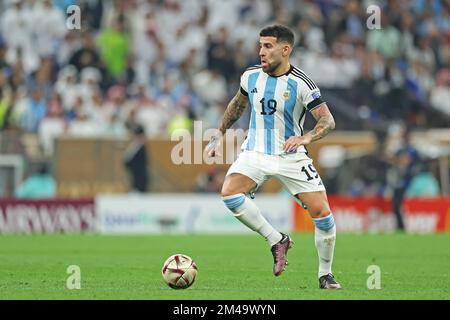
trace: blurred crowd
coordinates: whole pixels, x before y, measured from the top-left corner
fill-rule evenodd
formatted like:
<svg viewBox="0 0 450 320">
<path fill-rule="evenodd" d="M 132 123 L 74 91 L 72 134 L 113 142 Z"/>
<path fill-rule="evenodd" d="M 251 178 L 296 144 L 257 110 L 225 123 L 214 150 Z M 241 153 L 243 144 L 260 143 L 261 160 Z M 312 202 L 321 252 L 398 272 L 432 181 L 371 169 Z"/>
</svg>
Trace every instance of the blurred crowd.
<svg viewBox="0 0 450 320">
<path fill-rule="evenodd" d="M 440 196 L 441 190 L 440 183 L 436 177 L 439 177 L 439 165 L 437 157 L 431 157 L 423 153 L 416 145 L 409 129 L 400 125 L 393 125 L 385 132 L 380 131 L 376 132 L 377 142 L 374 150 L 358 156 L 352 156 L 342 157 L 329 160 L 331 169 L 325 168 L 324 178 L 331 193 L 344 193 L 351 196 L 370 196 L 391 198 L 400 203 L 403 198 L 426 197 Z M 329 150 L 333 153 L 337 150 Z"/>
<path fill-rule="evenodd" d="M 332 108 L 339 105 L 337 98 L 345 103 L 334 111 L 348 116 L 355 114 L 370 123 L 388 120 L 403 119 L 408 127 L 427 128 L 444 119 L 450 119 L 450 0 L 226 0 L 2 0 L 0 4 L 0 129 L 36 134 L 45 155 L 53 154 L 53 140 L 60 135 L 125 138 L 140 124 L 148 137 L 168 137 L 177 128 L 192 128 L 194 120 L 203 120 L 203 128 L 216 127 L 230 98 L 239 88 L 239 76 L 248 67 L 259 63 L 258 35 L 261 28 L 272 23 L 280 23 L 291 27 L 296 35 L 296 47 L 291 62 L 304 70 L 330 96 L 324 95 Z M 72 30 L 67 25 L 71 5 L 79 5 L 81 28 Z M 338 126 L 341 131 L 360 122 L 356 121 L 340 121 Z M 248 123 L 247 114 L 236 124 L 245 128 Z M 380 15 L 366 9 L 372 5 L 378 6 Z M 435 110 L 439 116 L 428 116 L 429 110 Z"/>
<path fill-rule="evenodd" d="M 38 133 L 46 153 L 52 153 L 52 138 L 63 133 L 79 136 L 125 136 L 130 128 L 139 123 L 145 127 L 147 135 L 167 137 L 175 128 L 192 126 L 192 120 L 202 120 L 204 128 L 216 126 L 230 97 L 238 89 L 240 73 L 247 67 L 258 63 L 258 32 L 264 26 L 275 22 L 286 24 L 294 29 L 297 37 L 296 51 L 292 62 L 306 71 L 322 89 L 343 89 L 347 98 L 368 119 L 400 117 L 417 126 L 427 126 L 423 111 L 433 107 L 450 116 L 450 54 L 450 1 L 439 0 L 351 1 L 333 0 L 123 0 L 6 0 L 1 2 L 0 39 L 0 127 Z M 81 30 L 69 30 L 66 25 L 67 7 L 77 4 L 81 10 Z M 381 9 L 379 18 L 370 21 L 380 24 L 380 29 L 369 29 L 367 23 L 370 14 L 365 11 L 373 3 Z M 246 118 L 239 123 L 245 127 Z M 343 122 L 339 129 L 346 129 Z"/>
</svg>

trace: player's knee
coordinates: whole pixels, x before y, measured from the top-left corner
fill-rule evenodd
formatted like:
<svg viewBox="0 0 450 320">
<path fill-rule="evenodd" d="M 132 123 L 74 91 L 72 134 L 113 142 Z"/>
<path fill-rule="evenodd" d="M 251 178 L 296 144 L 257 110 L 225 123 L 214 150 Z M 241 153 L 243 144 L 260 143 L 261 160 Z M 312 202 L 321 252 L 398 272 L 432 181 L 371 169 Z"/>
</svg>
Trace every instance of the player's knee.
<svg viewBox="0 0 450 320">
<path fill-rule="evenodd" d="M 310 213 L 313 218 L 324 218 L 330 215 L 331 213 L 331 211 L 329 207 L 327 206 L 323 207 L 321 207 L 314 210 L 309 209 Z"/>
<path fill-rule="evenodd" d="M 222 186 L 221 192 L 221 196 L 224 197 L 232 195 L 232 191 L 230 187 L 229 187 L 230 185 L 228 179 L 225 179 L 225 180 Z"/>
<path fill-rule="evenodd" d="M 232 184 L 227 181 L 225 181 L 222 187 L 221 192 L 221 196 L 224 197 L 228 197 L 241 193 L 239 189 L 232 186 L 234 185 Z"/>
<path fill-rule="evenodd" d="M 227 197 L 232 196 L 238 193 L 233 190 L 228 188 L 227 189 L 224 185 L 224 187 L 222 187 L 221 194 L 222 197 Z"/>
<path fill-rule="evenodd" d="M 222 188 L 221 192 L 221 196 L 224 197 L 226 197 L 232 195 L 230 191 L 226 189 Z"/>
</svg>

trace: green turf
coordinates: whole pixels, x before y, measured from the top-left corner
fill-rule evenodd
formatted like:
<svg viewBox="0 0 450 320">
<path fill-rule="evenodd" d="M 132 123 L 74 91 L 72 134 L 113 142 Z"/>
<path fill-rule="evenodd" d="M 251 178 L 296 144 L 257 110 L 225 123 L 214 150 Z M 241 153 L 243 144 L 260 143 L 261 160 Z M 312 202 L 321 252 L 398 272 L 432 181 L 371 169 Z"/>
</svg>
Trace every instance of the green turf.
<svg viewBox="0 0 450 320">
<path fill-rule="evenodd" d="M 0 236 L 0 299 L 422 299 L 450 299 L 450 235 L 407 235 L 403 234 L 381 235 L 338 235 L 333 271 L 343 286 L 343 290 L 330 292 L 318 289 L 317 274 L 317 258 L 312 234 L 294 234 L 295 247 L 289 252 L 289 265 L 285 273 L 277 278 L 272 275 L 272 257 L 267 244 L 258 235 L 115 236 L 83 235 Z M 165 285 L 160 274 L 161 267 L 165 259 L 175 253 L 184 253 L 193 257 L 199 268 L 198 278 L 191 288 L 184 290 L 174 290 Z M 81 290 L 66 289 L 67 270 L 68 265 L 78 265 L 81 269 Z M 368 290 L 366 284 L 369 275 L 366 271 L 369 265 L 378 265 L 381 269 L 381 290 Z"/>
</svg>

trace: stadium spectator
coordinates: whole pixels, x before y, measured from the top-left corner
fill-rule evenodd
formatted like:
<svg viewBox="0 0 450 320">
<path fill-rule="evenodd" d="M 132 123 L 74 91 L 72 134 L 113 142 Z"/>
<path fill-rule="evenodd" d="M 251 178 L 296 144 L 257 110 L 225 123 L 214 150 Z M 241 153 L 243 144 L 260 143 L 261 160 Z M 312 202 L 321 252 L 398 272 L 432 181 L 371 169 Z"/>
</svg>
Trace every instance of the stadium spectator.
<svg viewBox="0 0 450 320">
<path fill-rule="evenodd" d="M 82 47 L 77 50 L 70 58 L 68 62 L 70 66 L 71 65 L 75 66 L 79 73 L 83 69 L 89 67 L 100 68 L 100 59 L 99 55 L 95 46 L 95 41 L 93 35 L 88 32 L 84 32 L 82 40 L 83 40 Z"/>
<path fill-rule="evenodd" d="M 54 80 L 53 73 L 53 60 L 49 58 L 41 58 L 40 64 L 37 70 L 28 76 L 26 83 L 28 87 L 38 87 L 41 91 L 44 98 L 47 102 L 52 93 Z"/>
<path fill-rule="evenodd" d="M 5 95 L 2 87 L 0 84 L 0 131 L 1 131 L 8 126 L 9 118 L 9 116 L 11 112 L 11 106 L 13 103 L 8 95 Z M 1 80 L 0 83 L 1 85 Z"/>
<path fill-rule="evenodd" d="M 210 38 L 207 51 L 207 58 L 208 60 L 207 65 L 210 70 L 215 70 L 223 76 L 225 80 L 229 81 L 234 72 L 234 64 L 232 58 L 232 49 L 229 45 L 229 34 L 228 30 L 223 27 L 219 29 L 218 34 L 215 34 Z"/>
<path fill-rule="evenodd" d="M 33 7 L 31 21 L 40 21 L 32 25 L 35 42 L 33 49 L 40 57 L 45 57 L 52 56 L 58 49 L 67 30 L 65 26 L 65 16 L 63 12 L 53 4 L 53 0 L 43 0 L 36 3 Z"/>
<path fill-rule="evenodd" d="M 299 42 L 300 46 L 310 51 L 318 53 L 322 53 L 326 51 L 325 36 L 324 31 L 319 25 L 312 23 L 308 17 L 306 17 L 300 20 L 299 20 L 297 28 L 300 36 Z"/>
<path fill-rule="evenodd" d="M 52 157 L 54 150 L 54 143 L 55 139 L 59 137 L 65 133 L 67 127 L 67 123 L 64 119 L 64 115 L 59 96 L 55 94 L 49 101 L 49 108 L 47 116 L 42 120 L 40 125 L 38 129 L 38 135 L 41 142 L 42 147 L 44 155 L 48 157 Z"/>
<path fill-rule="evenodd" d="M 405 198 L 430 197 L 439 197 L 440 193 L 439 183 L 432 173 L 430 169 L 430 162 L 423 162 L 420 166 L 420 171 L 412 179 L 411 183 L 406 191 Z"/>
<path fill-rule="evenodd" d="M 135 107 L 130 109 L 130 111 L 127 116 L 125 124 L 128 129 L 133 128 L 137 123 L 142 123 L 145 128 L 145 131 L 148 137 L 159 137 L 167 133 L 168 124 L 172 115 L 166 110 L 167 105 L 166 105 L 160 101 L 156 101 L 149 91 L 147 90 L 141 85 L 139 87 L 137 96 L 135 96 Z"/>
<path fill-rule="evenodd" d="M 444 69 L 438 74 L 437 81 L 437 86 L 435 86 L 431 92 L 430 101 L 432 107 L 440 111 L 449 116 L 450 116 L 450 69 Z"/>
<path fill-rule="evenodd" d="M 150 185 L 150 178 L 148 166 L 149 166 L 147 148 L 145 143 L 146 141 L 146 136 L 143 126 L 138 125 L 132 129 L 132 140 L 130 144 L 127 148 L 124 157 L 124 164 L 130 176 L 130 185 L 131 191 L 138 192 L 147 192 Z"/>
<path fill-rule="evenodd" d="M 148 9 L 142 13 L 136 15 L 135 22 L 132 29 L 133 34 L 132 41 L 132 49 L 136 58 L 135 67 L 137 74 L 138 83 L 149 83 L 150 66 L 155 63 L 158 57 L 158 52 L 163 46 L 162 41 L 159 37 L 158 28 L 158 23 L 156 20 L 156 13 Z"/>
<path fill-rule="evenodd" d="M 67 131 L 70 136 L 79 137 L 96 137 L 100 136 L 104 131 L 105 122 L 96 123 L 92 118 L 89 118 L 88 113 L 84 106 L 84 101 L 81 95 L 76 98 L 75 104 L 69 113 L 66 113 L 66 119 L 69 125 Z"/>
<path fill-rule="evenodd" d="M 65 112 L 69 112 L 73 105 L 78 94 L 78 87 L 77 83 L 78 73 L 76 69 L 73 65 L 68 65 L 63 68 L 59 71 L 58 77 L 54 86 L 54 92 L 60 96 L 62 100 L 62 107 Z"/>
<path fill-rule="evenodd" d="M 44 199 L 53 198 L 56 194 L 56 183 L 49 171 L 49 169 L 46 163 L 40 164 L 36 172 L 27 178 L 17 189 L 15 194 L 16 198 L 27 199 L 39 199 L 46 198 Z"/>
<path fill-rule="evenodd" d="M 37 69 L 39 65 L 39 58 L 35 50 L 35 46 L 33 26 L 33 18 L 32 11 L 26 4 L 24 0 L 12 0 L 0 19 L 1 25 L 2 35 L 8 48 L 6 57 L 8 64 L 14 64 L 21 60 L 24 68 L 27 74 Z"/>
<path fill-rule="evenodd" d="M 82 97 L 85 102 L 85 109 L 89 112 L 92 101 L 92 96 L 97 92 L 101 90 L 100 86 L 102 78 L 102 76 L 99 70 L 93 67 L 87 67 L 82 70 L 80 74 L 80 82 L 77 87 L 77 93 L 82 96 Z"/>
<path fill-rule="evenodd" d="M 10 66 L 6 61 L 6 56 L 7 48 L 6 44 L 2 38 L 0 33 L 0 70 L 1 70 L 5 72 L 10 72 Z"/>
<path fill-rule="evenodd" d="M 103 96 L 101 92 L 99 91 L 94 91 L 91 96 L 90 99 L 91 99 L 89 107 L 85 110 L 89 118 L 99 125 L 101 125 L 109 122 L 111 117 L 110 113 L 108 111 L 106 107 L 105 109 L 105 104 Z"/>
<path fill-rule="evenodd" d="M 91 136 L 123 136 L 123 128 L 142 122 L 149 137 L 169 137 L 172 128 L 190 127 L 193 120 L 202 120 L 204 129 L 217 122 L 224 105 L 238 86 L 239 76 L 245 68 L 256 63 L 258 39 L 255 35 L 260 28 L 273 22 L 282 23 L 293 27 L 299 40 L 293 63 L 301 65 L 323 90 L 331 105 L 336 106 L 336 116 L 343 129 L 359 130 L 403 120 L 412 128 L 449 127 L 449 84 L 441 76 L 450 66 L 450 4 L 444 0 L 380 1 L 382 30 L 369 30 L 366 25 L 368 1 L 334 1 L 252 0 L 214 1 L 176 0 L 165 1 L 145 0 L 59 0 L 49 1 L 8 0 L 0 2 L 0 84 L 4 95 L 12 98 L 6 122 L 8 129 L 35 134 L 43 124 L 45 133 L 52 123 L 63 121 L 69 135 L 73 133 Z M 82 30 L 67 30 L 64 19 L 67 7 L 73 4 L 80 5 L 82 14 Z M 63 120 L 48 110 L 56 92 L 65 116 Z M 119 106 L 112 102 L 108 91 L 118 85 L 123 88 Z M 46 152 L 52 152 L 44 133 L 41 143 Z M 247 126 L 247 114 L 236 126 Z M 146 94 L 136 99 L 136 87 Z M 362 121 L 355 121 L 348 115 L 358 115 Z M 36 96 L 42 96 L 39 102 L 35 101 Z M 36 25 L 44 17 L 45 23 Z"/>
<path fill-rule="evenodd" d="M 365 34 L 364 30 L 365 28 L 362 16 L 362 12 L 361 7 L 359 2 L 355 0 L 351 0 L 346 3 L 345 7 L 346 13 L 343 18 L 344 18 L 341 23 L 341 30 L 344 30 L 348 36 L 349 41 L 354 44 L 361 44 L 364 40 Z"/>
<path fill-rule="evenodd" d="M 134 81 L 147 87 L 153 93 L 159 92 L 165 85 L 166 77 L 171 78 L 173 88 L 186 88 L 193 84 L 191 97 L 199 97 L 193 112 L 195 119 L 202 119 L 205 113 L 210 113 L 211 100 L 203 85 L 198 86 L 198 76 L 216 72 L 227 81 L 218 100 L 226 100 L 237 84 L 237 75 L 250 64 L 256 48 L 256 39 L 252 42 L 250 36 L 262 25 L 274 20 L 295 26 L 302 52 L 296 57 L 321 86 L 332 89 L 344 98 L 350 93 L 356 106 L 365 105 L 377 113 L 380 120 L 405 119 L 417 126 L 426 126 L 424 117 L 418 120 L 417 114 L 425 113 L 427 102 L 434 87 L 434 73 L 450 64 L 450 50 L 446 40 L 449 27 L 449 6 L 441 1 L 425 4 L 388 1 L 382 4 L 383 11 L 381 15 L 383 30 L 369 30 L 364 27 L 365 3 L 350 1 L 344 4 L 323 2 L 302 2 L 304 10 L 296 14 L 294 2 L 287 0 L 253 2 L 243 0 L 226 3 L 187 1 L 133 1 L 119 0 L 103 2 L 94 0 L 77 2 L 83 9 L 83 32 L 69 32 L 64 28 L 50 28 L 48 24 L 40 26 L 52 32 L 39 32 L 43 38 L 39 40 L 33 36 L 37 29 L 32 27 L 29 17 L 45 13 L 54 18 L 55 23 L 67 6 L 76 3 L 70 0 L 55 1 L 56 6 L 49 1 L 39 2 L 15 0 L 6 3 L 2 20 L 1 35 L 4 39 L 4 59 L 0 50 L 0 64 L 15 70 L 7 75 L 13 89 L 20 85 L 47 60 L 42 57 L 54 56 L 58 65 L 58 80 L 70 63 L 79 70 L 93 66 L 102 72 L 101 91 L 104 96 L 109 88 L 119 83 L 134 86 Z M 63 99 L 73 100 L 73 91 L 71 87 Z M 361 79 L 373 85 L 364 87 L 358 86 Z M 395 108 L 385 106 L 388 101 L 395 101 Z M 234 27 L 237 18 L 241 24 L 239 30 Z M 50 73 L 54 79 L 55 63 Z M 49 89 L 54 91 L 52 78 Z M 168 134 L 162 128 L 160 134 Z M 364 75 L 358 70 L 366 70 Z M 426 120 L 434 122 L 429 116 Z M 46 92 L 46 98 L 52 95 Z M 29 50 L 34 47 L 40 50 Z"/>
<path fill-rule="evenodd" d="M 100 51 L 101 58 L 105 64 L 107 72 L 113 79 L 118 80 L 122 77 L 124 77 L 127 66 L 129 51 L 129 38 L 125 28 L 125 20 L 124 16 L 119 16 L 113 25 L 109 28 L 101 32 L 97 40 Z"/>
<path fill-rule="evenodd" d="M 195 75 L 193 79 L 193 84 L 194 88 L 199 94 L 201 98 L 205 105 L 204 108 L 223 104 L 228 95 L 227 88 L 227 84 L 226 80 L 218 70 L 212 69 L 210 70 L 204 70 Z"/>
<path fill-rule="evenodd" d="M 40 124 L 42 120 L 47 114 L 47 105 L 42 88 L 36 86 L 31 88 L 30 89 L 31 93 L 30 97 L 25 98 L 16 106 L 14 111 L 16 114 L 18 122 L 20 128 L 22 128 L 25 132 L 36 133 Z"/>
<path fill-rule="evenodd" d="M 118 117 L 124 124 L 127 116 L 133 106 L 131 101 L 127 100 L 127 96 L 126 87 L 119 85 L 115 85 L 108 90 L 106 102 L 102 105 L 104 119 L 108 122 L 110 121 L 112 117 Z"/>
<path fill-rule="evenodd" d="M 56 0 L 65 2 L 63 11 L 66 12 L 67 6 L 77 3 L 80 7 L 80 11 L 83 12 L 83 17 L 82 21 L 85 25 L 85 29 L 90 30 L 98 31 L 100 28 L 104 10 L 103 0 L 97 0 L 81 1 L 81 3 L 77 0 Z"/>
<path fill-rule="evenodd" d="M 410 131 L 406 128 L 402 133 L 400 144 L 392 160 L 392 165 L 388 172 L 387 180 L 392 192 L 392 208 L 395 215 L 397 226 L 397 230 L 404 231 L 405 227 L 402 210 L 403 210 L 402 206 L 405 198 L 405 194 L 410 185 L 413 178 L 417 173 L 417 170 L 420 159 L 418 152 L 412 145 L 410 139 Z"/>
<path fill-rule="evenodd" d="M 132 7 L 130 5 L 132 1 L 124 0 L 114 0 L 110 1 L 105 1 L 106 6 L 104 15 L 100 17 L 96 17 L 96 20 L 100 20 L 101 22 L 102 29 L 113 29 L 117 23 L 120 19 L 123 24 L 123 28 L 126 30 L 130 30 L 130 26 L 131 20 L 130 15 Z"/>
<path fill-rule="evenodd" d="M 393 59 L 398 57 L 400 53 L 401 35 L 399 31 L 395 26 L 390 23 L 388 16 L 386 12 L 381 12 L 381 29 L 372 30 L 368 33 L 367 40 L 367 45 L 368 49 L 375 52 L 379 52 L 384 58 L 389 59 Z"/>
</svg>

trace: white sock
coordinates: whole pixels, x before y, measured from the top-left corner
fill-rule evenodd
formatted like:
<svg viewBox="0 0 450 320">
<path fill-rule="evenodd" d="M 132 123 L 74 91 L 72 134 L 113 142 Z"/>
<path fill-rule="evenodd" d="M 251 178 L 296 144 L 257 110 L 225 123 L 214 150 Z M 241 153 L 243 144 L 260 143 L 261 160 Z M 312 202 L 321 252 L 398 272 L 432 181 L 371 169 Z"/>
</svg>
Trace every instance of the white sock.
<svg viewBox="0 0 450 320">
<path fill-rule="evenodd" d="M 315 226 L 315 243 L 317 250 L 319 258 L 319 266 L 318 277 L 332 273 L 332 266 L 334 250 L 336 238 L 336 227 L 332 213 L 326 217 L 322 218 L 313 219 Z"/>
<path fill-rule="evenodd" d="M 261 214 L 259 209 L 252 200 L 247 197 L 242 193 L 236 195 L 221 197 L 227 207 L 232 211 L 235 217 L 252 230 L 257 232 L 267 240 L 271 246 L 277 243 L 282 239 L 282 235 L 276 230 L 273 227 Z"/>
</svg>

